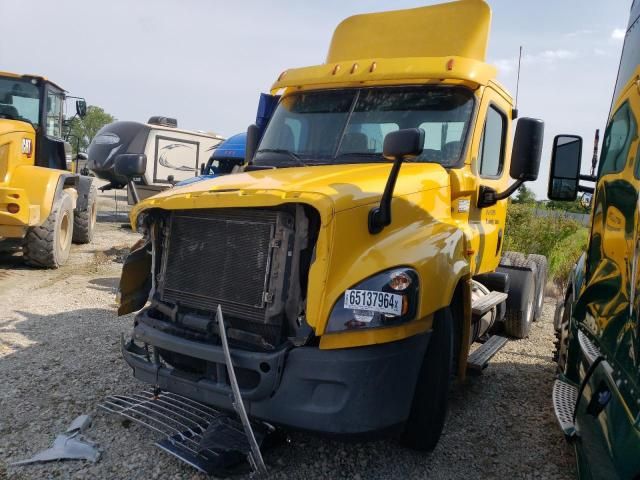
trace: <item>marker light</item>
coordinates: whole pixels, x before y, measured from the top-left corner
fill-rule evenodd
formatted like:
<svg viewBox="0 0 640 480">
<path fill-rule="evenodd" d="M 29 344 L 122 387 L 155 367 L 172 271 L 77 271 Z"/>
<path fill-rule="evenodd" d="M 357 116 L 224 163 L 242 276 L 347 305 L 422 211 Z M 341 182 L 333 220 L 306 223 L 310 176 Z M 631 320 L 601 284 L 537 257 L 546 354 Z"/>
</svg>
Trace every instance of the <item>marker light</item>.
<svg viewBox="0 0 640 480">
<path fill-rule="evenodd" d="M 12 214 L 17 214 L 20 210 L 20 206 L 17 204 L 13 203 L 9 203 L 7 206 L 7 211 Z"/>
</svg>

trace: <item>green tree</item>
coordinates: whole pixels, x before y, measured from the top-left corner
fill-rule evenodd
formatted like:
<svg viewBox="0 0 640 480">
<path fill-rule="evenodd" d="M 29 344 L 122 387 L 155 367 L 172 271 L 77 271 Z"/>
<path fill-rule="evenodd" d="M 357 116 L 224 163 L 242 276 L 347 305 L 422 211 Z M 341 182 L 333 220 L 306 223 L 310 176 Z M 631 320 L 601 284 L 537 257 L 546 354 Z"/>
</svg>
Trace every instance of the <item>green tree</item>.
<svg viewBox="0 0 640 480">
<path fill-rule="evenodd" d="M 520 204 L 530 204 L 535 203 L 536 199 L 535 194 L 532 190 L 528 188 L 523 184 L 522 186 L 518 188 L 517 192 L 517 196 L 513 198 L 513 203 Z"/>
<path fill-rule="evenodd" d="M 85 151 L 97 133 L 103 126 L 113 122 L 116 120 L 112 115 L 106 112 L 101 107 L 90 105 L 87 109 L 87 113 L 84 118 L 74 117 L 69 124 L 70 133 L 68 141 L 72 144 L 73 152 L 76 155 L 79 146 L 79 151 Z"/>
</svg>

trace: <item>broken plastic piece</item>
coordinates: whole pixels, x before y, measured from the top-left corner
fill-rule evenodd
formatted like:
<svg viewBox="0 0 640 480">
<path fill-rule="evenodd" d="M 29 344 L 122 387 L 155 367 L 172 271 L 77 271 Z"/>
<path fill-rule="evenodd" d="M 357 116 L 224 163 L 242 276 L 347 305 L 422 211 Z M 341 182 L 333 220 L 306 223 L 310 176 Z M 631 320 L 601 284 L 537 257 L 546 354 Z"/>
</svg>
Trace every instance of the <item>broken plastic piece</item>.
<svg viewBox="0 0 640 480">
<path fill-rule="evenodd" d="M 83 437 L 79 434 L 91 425 L 91 417 L 82 414 L 73 421 L 65 433 L 57 435 L 51 447 L 38 453 L 29 459 L 11 463 L 12 466 L 16 466 L 42 462 L 62 460 L 87 460 L 94 463 L 99 460 L 100 454 L 95 443 Z"/>
<path fill-rule="evenodd" d="M 79 416 L 75 419 L 73 421 L 64 433 L 72 433 L 78 430 L 81 434 L 90 427 L 92 423 L 92 418 L 88 415 L 84 414 Z"/>
</svg>

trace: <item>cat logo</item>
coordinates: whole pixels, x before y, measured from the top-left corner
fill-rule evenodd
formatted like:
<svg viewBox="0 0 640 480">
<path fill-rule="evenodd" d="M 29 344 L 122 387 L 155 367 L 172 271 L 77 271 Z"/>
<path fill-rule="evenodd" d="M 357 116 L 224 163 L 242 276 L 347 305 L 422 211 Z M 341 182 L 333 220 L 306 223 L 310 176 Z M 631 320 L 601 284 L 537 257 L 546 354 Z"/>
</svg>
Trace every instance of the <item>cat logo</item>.
<svg viewBox="0 0 640 480">
<path fill-rule="evenodd" d="M 32 140 L 28 138 L 23 138 L 22 141 L 22 153 L 26 155 L 30 158 L 32 153 Z"/>
</svg>

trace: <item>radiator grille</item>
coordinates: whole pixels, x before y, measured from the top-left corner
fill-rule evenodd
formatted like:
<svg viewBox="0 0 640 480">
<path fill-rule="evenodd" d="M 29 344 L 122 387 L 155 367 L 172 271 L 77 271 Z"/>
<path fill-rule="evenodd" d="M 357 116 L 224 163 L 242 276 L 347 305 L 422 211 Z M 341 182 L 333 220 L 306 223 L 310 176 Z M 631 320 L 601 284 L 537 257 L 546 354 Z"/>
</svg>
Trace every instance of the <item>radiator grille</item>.
<svg viewBox="0 0 640 480">
<path fill-rule="evenodd" d="M 274 236 L 279 213 L 274 211 L 243 209 L 218 209 L 199 211 L 177 211 L 172 214 L 168 243 L 163 264 L 163 278 L 162 295 L 164 300 L 195 308 L 213 310 L 220 304 L 227 315 L 255 321 L 264 321 L 265 312 L 264 295 L 268 288 L 269 270 L 271 259 L 271 242 Z"/>
</svg>

